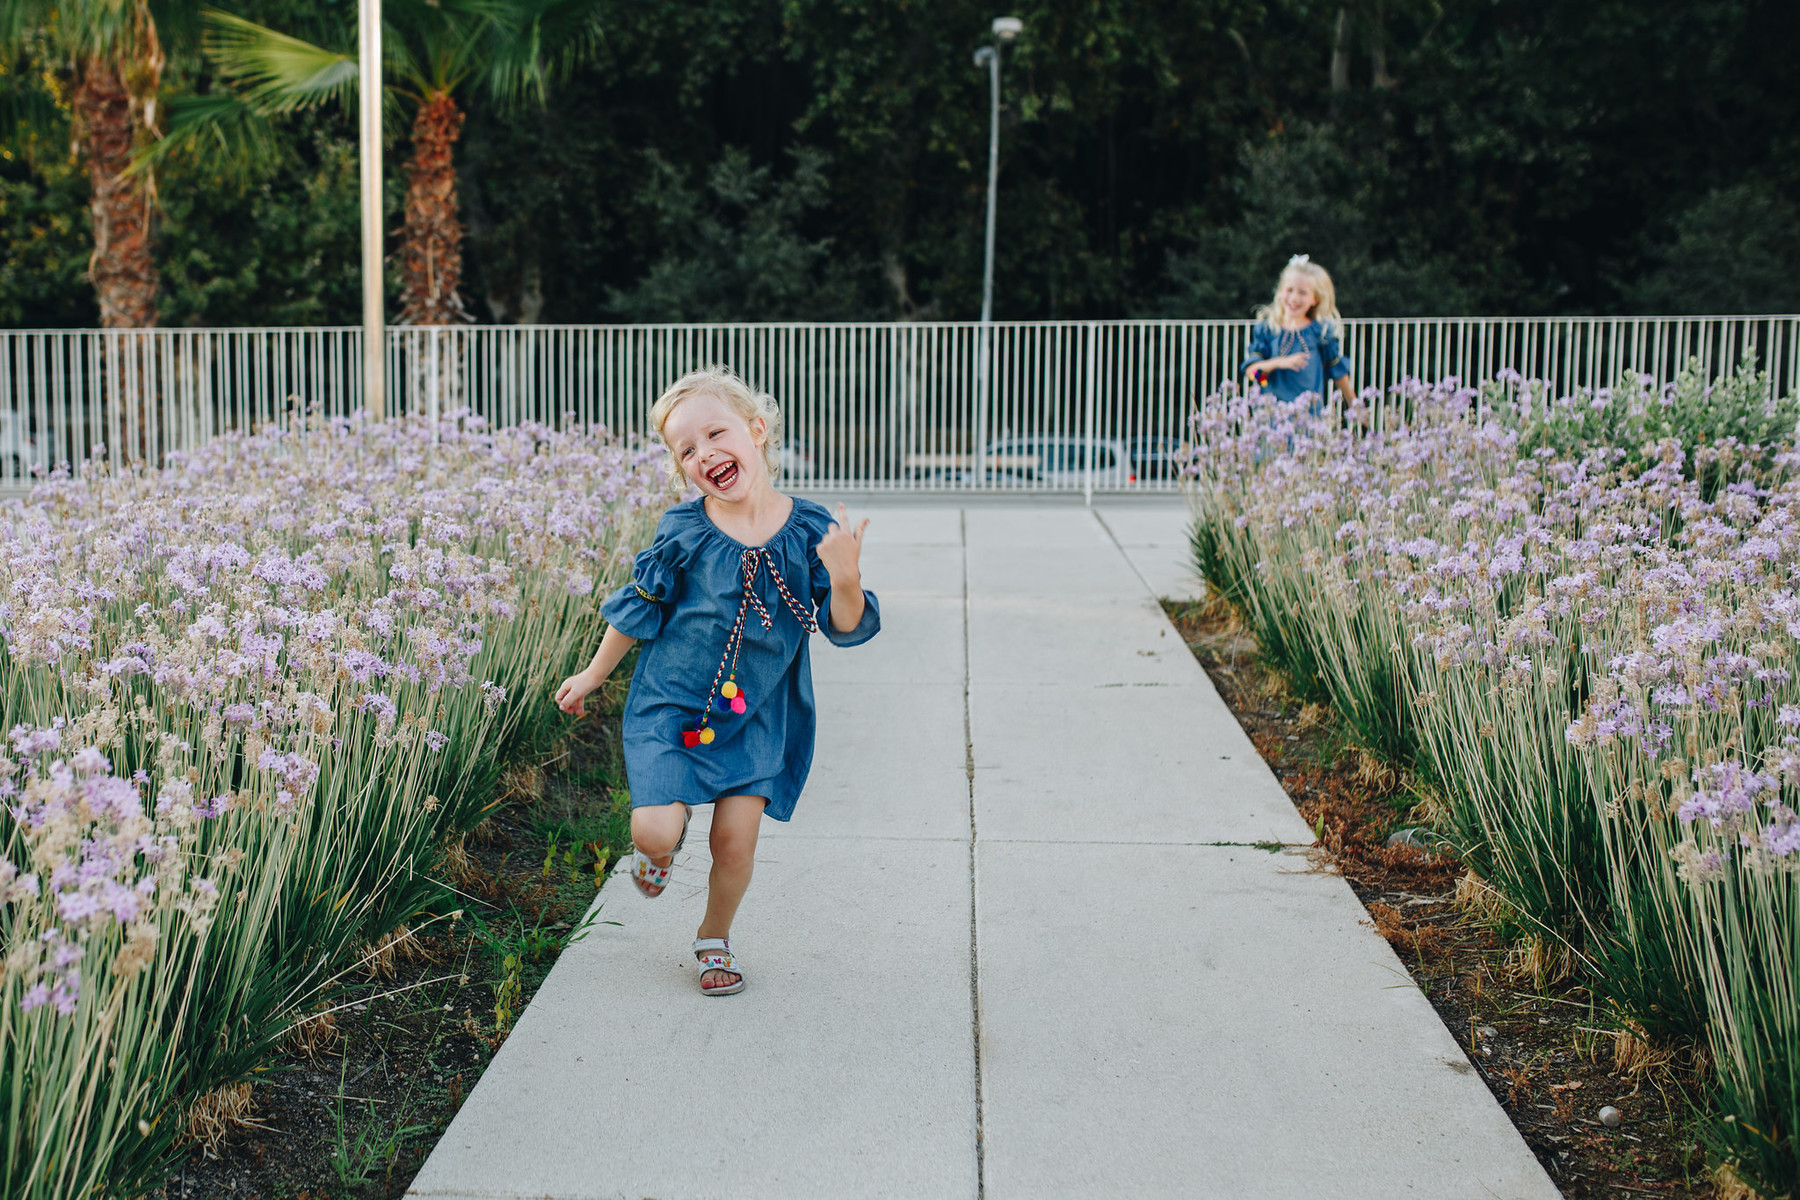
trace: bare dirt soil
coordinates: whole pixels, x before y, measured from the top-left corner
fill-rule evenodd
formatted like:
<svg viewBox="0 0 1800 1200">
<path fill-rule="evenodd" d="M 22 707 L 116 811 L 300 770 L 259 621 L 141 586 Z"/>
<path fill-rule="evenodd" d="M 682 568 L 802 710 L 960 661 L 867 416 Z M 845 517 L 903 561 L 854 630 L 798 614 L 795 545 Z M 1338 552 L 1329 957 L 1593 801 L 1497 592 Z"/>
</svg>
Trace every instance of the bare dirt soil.
<svg viewBox="0 0 1800 1200">
<path fill-rule="evenodd" d="M 1408 818 L 1416 802 L 1401 777 L 1366 758 L 1347 742 L 1328 709 L 1293 702 L 1279 677 L 1261 665 L 1253 641 L 1225 604 L 1194 605 L 1164 604 L 1174 624 L 1319 839 L 1318 857 L 1345 877 L 1369 912 L 1370 923 L 1388 940 L 1566 1198 L 1650 1196 L 1716 1198 L 1693 1113 L 1703 1097 L 1703 1067 L 1691 1046 L 1654 1046 L 1624 1033 L 1549 950 L 1502 941 L 1483 917 L 1479 889 L 1471 886 L 1462 863 L 1443 849 L 1386 844 L 1391 834 L 1420 824 Z M 1624 1123 L 1609 1129 L 1598 1117 L 1605 1105 L 1620 1109 Z"/>
</svg>

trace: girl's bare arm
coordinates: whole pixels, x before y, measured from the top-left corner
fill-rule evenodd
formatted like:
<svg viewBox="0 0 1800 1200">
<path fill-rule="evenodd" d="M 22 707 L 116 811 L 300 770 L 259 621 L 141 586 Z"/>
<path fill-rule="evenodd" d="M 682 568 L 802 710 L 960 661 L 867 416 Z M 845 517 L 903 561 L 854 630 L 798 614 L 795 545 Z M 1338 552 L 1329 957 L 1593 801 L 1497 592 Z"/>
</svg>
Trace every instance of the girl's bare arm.
<svg viewBox="0 0 1800 1200">
<path fill-rule="evenodd" d="M 850 524 L 845 506 L 839 503 L 837 510 L 837 521 L 830 524 L 816 551 L 829 574 L 831 582 L 829 610 L 829 620 L 834 629 L 841 633 L 852 633 L 861 622 L 865 605 L 860 579 L 859 561 L 862 536 L 868 524 L 867 518 L 856 524 Z"/>
<path fill-rule="evenodd" d="M 555 702 L 562 711 L 574 716 L 582 715 L 585 697 L 605 681 L 637 640 L 609 626 L 604 635 L 601 643 L 587 668 L 564 681 L 555 694 Z"/>
<path fill-rule="evenodd" d="M 865 599 L 858 575 L 844 580 L 833 574 L 830 594 L 829 619 L 832 627 L 840 633 L 850 633 L 857 629 L 862 619 L 865 607 Z"/>
<path fill-rule="evenodd" d="M 1244 369 L 1247 376 L 1261 372 L 1281 369 L 1296 370 L 1304 368 L 1309 357 L 1305 352 L 1283 356 L 1273 357 L 1250 364 Z"/>
</svg>

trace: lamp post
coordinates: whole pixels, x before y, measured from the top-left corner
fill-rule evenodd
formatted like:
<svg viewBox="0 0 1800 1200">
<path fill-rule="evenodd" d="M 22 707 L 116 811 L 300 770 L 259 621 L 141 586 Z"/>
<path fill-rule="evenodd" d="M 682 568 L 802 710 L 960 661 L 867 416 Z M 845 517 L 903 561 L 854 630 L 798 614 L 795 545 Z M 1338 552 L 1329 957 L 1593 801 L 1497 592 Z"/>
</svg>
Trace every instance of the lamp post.
<svg viewBox="0 0 1800 1200">
<path fill-rule="evenodd" d="M 976 384 L 977 406 L 975 457 L 978 482 L 985 477 L 985 448 L 987 442 L 991 394 L 992 308 L 996 230 L 1000 91 L 1000 48 L 1022 33 L 1022 21 L 1014 17 L 999 17 L 992 22 L 993 44 L 978 48 L 973 55 L 974 66 L 988 68 L 990 79 L 990 135 L 983 287 Z"/>
<path fill-rule="evenodd" d="M 361 228 L 363 304 L 363 401 L 368 417 L 378 420 L 384 416 L 384 368 L 385 326 L 383 281 L 382 176 L 382 68 L 380 0 L 359 0 L 359 108 Z"/>
</svg>

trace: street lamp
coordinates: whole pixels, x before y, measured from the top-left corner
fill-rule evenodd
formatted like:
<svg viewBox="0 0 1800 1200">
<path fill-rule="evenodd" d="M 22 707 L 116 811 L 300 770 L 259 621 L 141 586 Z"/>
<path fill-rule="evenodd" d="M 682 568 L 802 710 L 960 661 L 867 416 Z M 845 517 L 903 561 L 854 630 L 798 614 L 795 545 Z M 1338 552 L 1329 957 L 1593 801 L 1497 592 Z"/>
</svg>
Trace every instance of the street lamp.
<svg viewBox="0 0 1800 1200">
<path fill-rule="evenodd" d="M 977 367 L 977 401 L 976 458 L 978 479 L 985 477 L 985 456 L 991 388 L 992 306 L 996 231 L 1000 90 L 1000 48 L 1022 33 L 1023 22 L 1015 17 L 998 17 L 992 23 L 993 44 L 980 47 L 973 55 L 974 66 L 988 68 L 990 77 L 990 156 L 988 176 L 984 266 L 980 343 Z"/>
</svg>

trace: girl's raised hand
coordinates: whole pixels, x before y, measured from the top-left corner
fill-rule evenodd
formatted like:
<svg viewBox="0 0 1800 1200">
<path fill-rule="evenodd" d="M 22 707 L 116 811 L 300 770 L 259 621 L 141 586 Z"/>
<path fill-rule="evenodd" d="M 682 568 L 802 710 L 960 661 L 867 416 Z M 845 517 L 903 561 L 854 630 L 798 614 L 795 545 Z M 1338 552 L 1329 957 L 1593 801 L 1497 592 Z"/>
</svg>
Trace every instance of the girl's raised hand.
<svg viewBox="0 0 1800 1200">
<path fill-rule="evenodd" d="M 862 536 L 869 522 L 867 517 L 852 527 L 844 504 L 837 505 L 837 520 L 831 523 L 816 549 L 820 559 L 834 580 L 854 581 L 859 579 L 859 560 Z"/>
</svg>

